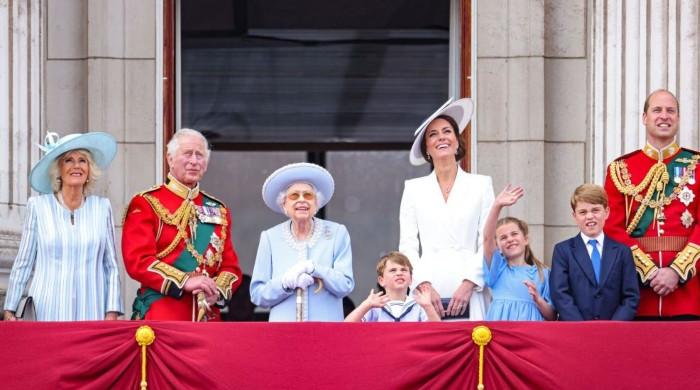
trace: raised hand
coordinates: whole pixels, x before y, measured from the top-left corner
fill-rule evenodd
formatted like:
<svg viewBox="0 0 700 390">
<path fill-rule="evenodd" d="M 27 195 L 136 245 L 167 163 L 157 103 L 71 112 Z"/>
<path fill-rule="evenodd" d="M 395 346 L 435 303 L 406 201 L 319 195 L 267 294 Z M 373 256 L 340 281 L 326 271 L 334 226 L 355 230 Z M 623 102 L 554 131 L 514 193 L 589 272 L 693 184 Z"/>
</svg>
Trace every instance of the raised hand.
<svg viewBox="0 0 700 390">
<path fill-rule="evenodd" d="M 493 203 L 502 207 L 506 206 L 510 206 L 516 203 L 524 194 L 524 189 L 520 186 L 512 186 L 509 184 L 498 194 Z"/>
<path fill-rule="evenodd" d="M 526 280 L 522 282 L 527 288 L 529 293 L 532 298 L 534 302 L 538 302 L 539 294 L 535 285 L 531 280 Z"/>
<path fill-rule="evenodd" d="M 374 289 L 372 289 L 369 294 L 365 302 L 373 308 L 378 308 L 382 307 L 390 301 L 390 298 L 383 293 L 385 292 L 380 291 L 375 294 Z"/>
</svg>

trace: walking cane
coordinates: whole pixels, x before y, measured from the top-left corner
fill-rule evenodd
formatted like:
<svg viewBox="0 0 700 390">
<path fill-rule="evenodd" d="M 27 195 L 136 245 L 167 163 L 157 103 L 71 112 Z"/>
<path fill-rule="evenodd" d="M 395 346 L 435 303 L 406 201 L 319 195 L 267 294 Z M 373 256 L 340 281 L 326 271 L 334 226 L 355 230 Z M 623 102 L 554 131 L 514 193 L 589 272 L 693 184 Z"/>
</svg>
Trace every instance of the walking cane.
<svg viewBox="0 0 700 390">
<path fill-rule="evenodd" d="M 296 296 L 296 321 L 298 322 L 302 322 L 303 320 L 303 308 L 304 310 L 303 303 L 303 289 L 299 287 L 298 286 L 295 290 Z"/>
</svg>

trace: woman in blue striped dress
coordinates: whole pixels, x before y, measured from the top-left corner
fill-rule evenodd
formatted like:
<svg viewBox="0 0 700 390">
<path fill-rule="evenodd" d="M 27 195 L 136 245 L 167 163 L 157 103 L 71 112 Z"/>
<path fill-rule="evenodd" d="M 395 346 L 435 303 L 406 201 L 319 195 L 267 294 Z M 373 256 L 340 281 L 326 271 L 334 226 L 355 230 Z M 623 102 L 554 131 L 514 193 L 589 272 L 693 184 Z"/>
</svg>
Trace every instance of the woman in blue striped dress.
<svg viewBox="0 0 700 390">
<path fill-rule="evenodd" d="M 116 155 L 116 140 L 108 133 L 92 132 L 81 134 L 72 134 L 59 139 L 57 134 L 49 132 L 42 150 L 46 153 L 31 171 L 30 180 L 32 187 L 43 195 L 33 196 L 28 200 L 26 217 L 19 249 L 11 273 L 4 308 L 4 320 L 16 320 L 15 313 L 29 279 L 33 275 L 28 294 L 35 304 L 37 320 L 51 321 L 99 320 L 104 319 L 115 320 L 123 311 L 115 246 L 114 227 L 110 201 L 105 198 L 88 194 L 95 181 Z"/>
</svg>

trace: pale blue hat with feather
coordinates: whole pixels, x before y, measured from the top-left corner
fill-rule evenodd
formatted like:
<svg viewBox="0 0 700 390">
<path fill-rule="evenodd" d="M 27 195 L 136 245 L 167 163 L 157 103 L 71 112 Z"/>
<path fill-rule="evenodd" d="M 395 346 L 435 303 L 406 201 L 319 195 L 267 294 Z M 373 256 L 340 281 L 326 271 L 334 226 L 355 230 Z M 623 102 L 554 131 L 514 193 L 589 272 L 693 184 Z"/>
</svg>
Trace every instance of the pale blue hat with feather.
<svg viewBox="0 0 700 390">
<path fill-rule="evenodd" d="M 30 182 L 33 189 L 41 193 L 53 193 L 53 188 L 50 178 L 49 171 L 51 164 L 54 160 L 68 151 L 77 150 L 86 150 L 90 153 L 95 164 L 101 169 L 106 169 L 114 158 L 117 151 L 117 143 L 115 138 L 110 134 L 102 132 L 75 133 L 60 137 L 57 133 L 49 132 L 45 138 L 44 145 L 36 145 L 45 153 L 41 159 L 32 169 L 30 176 Z"/>
</svg>

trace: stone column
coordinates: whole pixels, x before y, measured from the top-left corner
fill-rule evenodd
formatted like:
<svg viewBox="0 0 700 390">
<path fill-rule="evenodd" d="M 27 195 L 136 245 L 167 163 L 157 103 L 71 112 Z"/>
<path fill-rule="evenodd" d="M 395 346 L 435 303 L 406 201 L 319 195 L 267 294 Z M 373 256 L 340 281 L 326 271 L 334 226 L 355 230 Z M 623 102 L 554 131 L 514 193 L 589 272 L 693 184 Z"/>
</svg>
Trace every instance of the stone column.
<svg viewBox="0 0 700 390">
<path fill-rule="evenodd" d="M 38 158 L 38 150 L 34 145 L 39 143 L 43 117 L 43 102 L 41 98 L 41 92 L 44 86 L 43 77 L 44 42 L 42 38 L 45 28 L 44 24 L 45 2 L 40 0 L 14 0 L 12 1 L 0 1 L 0 296 L 0 302 L 4 302 L 4 290 L 19 241 L 23 220 L 24 208 L 31 191 L 28 181 L 28 176 L 33 164 Z"/>
<path fill-rule="evenodd" d="M 606 165 L 618 156 L 639 148 L 645 143 L 645 130 L 641 122 L 643 103 L 649 92 L 661 88 L 669 89 L 679 97 L 681 118 L 679 141 L 683 147 L 698 148 L 698 111 L 700 103 L 698 76 L 698 31 L 699 19 L 698 2 L 694 0 L 650 0 L 634 1 L 612 0 L 596 0 L 590 2 L 591 22 L 591 38 L 593 53 L 591 58 L 592 110 L 592 130 L 589 140 L 591 147 L 587 154 L 592 164 L 588 177 L 598 183 L 603 183 Z"/>
<path fill-rule="evenodd" d="M 544 233 L 545 215 L 543 206 L 545 197 L 544 161 L 545 145 L 545 88 L 544 69 L 545 65 L 544 14 L 545 8 L 542 1 L 530 0 L 495 0 L 479 2 L 475 20 L 477 24 L 477 100 L 476 104 L 478 124 L 477 128 L 478 172 L 492 176 L 496 193 L 500 192 L 507 183 L 525 186 L 527 196 L 506 213 L 523 218 L 530 226 L 530 238 L 533 249 L 540 258 L 544 252 Z"/>
</svg>

